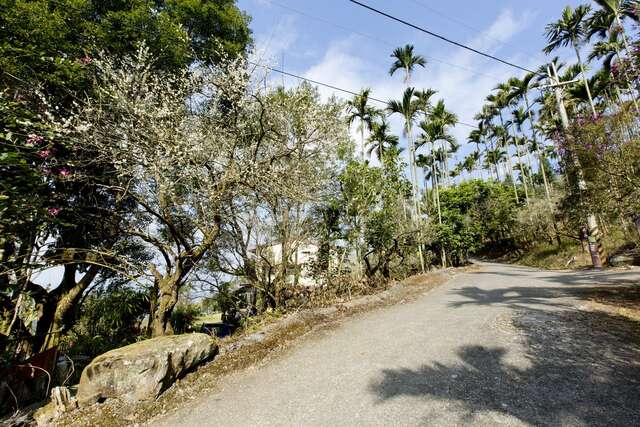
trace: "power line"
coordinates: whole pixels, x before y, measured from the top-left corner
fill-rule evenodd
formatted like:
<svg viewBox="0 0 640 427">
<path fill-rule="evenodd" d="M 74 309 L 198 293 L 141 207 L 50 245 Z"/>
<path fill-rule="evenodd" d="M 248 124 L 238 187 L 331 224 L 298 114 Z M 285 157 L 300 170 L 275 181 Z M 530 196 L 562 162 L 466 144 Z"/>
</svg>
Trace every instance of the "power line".
<svg viewBox="0 0 640 427">
<path fill-rule="evenodd" d="M 483 34 L 484 32 L 480 29 L 472 26 L 464 22 L 452 17 L 445 14 L 437 10 L 432 7 L 425 4 L 421 1 L 415 0 L 409 0 L 420 7 L 430 11 L 435 14 L 449 21 L 468 29 L 478 34 Z M 504 45 L 508 44 L 506 41 L 493 37 L 487 35 L 483 35 L 487 38 Z"/>
<path fill-rule="evenodd" d="M 348 0 L 351 2 L 364 8 L 410 27 L 446 42 L 480 55 L 520 70 L 538 75 L 539 73 L 505 60 L 463 44 L 452 40 L 448 38 L 425 29 L 400 18 L 398 18 L 368 5 L 355 0 Z"/>
<path fill-rule="evenodd" d="M 272 0 L 270 3 L 281 8 L 308 18 L 321 22 L 350 33 L 356 34 L 362 37 L 370 39 L 377 42 L 388 46 L 392 48 L 396 47 L 395 45 L 383 39 L 353 29 L 333 22 L 323 18 L 315 16 Z M 473 69 L 449 62 L 430 56 L 423 55 L 428 59 L 446 65 L 464 70 L 479 76 L 488 77 L 497 80 L 501 80 L 498 77 L 476 71 Z"/>
<path fill-rule="evenodd" d="M 341 88 L 336 86 L 301 76 L 282 70 L 269 66 L 260 64 L 250 61 L 247 62 L 257 67 L 261 67 L 274 72 L 301 80 L 306 81 L 315 85 L 326 87 L 337 91 L 350 94 L 355 96 L 359 96 L 360 94 L 356 92 L 346 89 Z M 367 98 L 371 100 L 388 106 L 388 102 L 383 100 L 372 97 Z M 472 128 L 476 129 L 476 126 L 464 122 L 458 121 L 455 123 Z"/>
<path fill-rule="evenodd" d="M 437 10 L 432 7 L 427 5 L 420 1 L 416 0 L 409 0 L 419 6 L 436 14 L 449 21 L 457 24 L 477 33 L 483 33 L 480 29 L 471 26 L 464 22 L 451 17 Z M 492 40 L 502 43 L 504 43 L 503 41 L 495 38 L 491 37 Z"/>
</svg>

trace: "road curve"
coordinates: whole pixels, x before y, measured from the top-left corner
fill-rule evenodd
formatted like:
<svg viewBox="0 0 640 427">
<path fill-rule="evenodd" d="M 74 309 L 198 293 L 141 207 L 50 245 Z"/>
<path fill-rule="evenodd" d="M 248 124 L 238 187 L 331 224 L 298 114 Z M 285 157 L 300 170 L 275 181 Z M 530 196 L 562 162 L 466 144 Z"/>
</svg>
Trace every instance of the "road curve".
<svg viewBox="0 0 640 427">
<path fill-rule="evenodd" d="M 463 274 L 412 302 L 373 311 L 345 320 L 335 329 L 314 334 L 268 365 L 226 377 L 217 391 L 152 423 L 159 426 L 318 426 L 508 425 L 627 426 L 640 424 L 640 328 L 626 319 L 609 314 L 583 311 L 584 297 L 597 286 L 628 280 L 640 280 L 637 272 L 546 272 L 520 267 L 484 263 L 481 271 Z"/>
</svg>

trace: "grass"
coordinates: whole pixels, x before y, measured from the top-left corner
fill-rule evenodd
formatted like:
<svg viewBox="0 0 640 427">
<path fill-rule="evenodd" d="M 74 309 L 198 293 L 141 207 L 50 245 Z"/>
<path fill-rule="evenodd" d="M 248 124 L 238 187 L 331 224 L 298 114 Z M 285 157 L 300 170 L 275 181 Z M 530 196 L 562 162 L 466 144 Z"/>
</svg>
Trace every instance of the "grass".
<svg viewBox="0 0 640 427">
<path fill-rule="evenodd" d="M 206 315 L 200 316 L 195 320 L 194 325 L 197 326 L 201 326 L 202 324 L 209 323 L 219 323 L 222 321 L 221 316 L 222 318 L 222 313 L 213 313 Z"/>
<path fill-rule="evenodd" d="M 556 244 L 546 244 L 539 245 L 527 251 L 521 256 L 515 260 L 516 263 L 533 267 L 553 270 L 571 268 L 586 268 L 591 266 L 591 258 L 587 250 L 583 253 L 580 244 L 564 241 L 560 247 Z"/>
<path fill-rule="evenodd" d="M 592 267 L 592 261 L 586 243 L 584 252 L 580 243 L 574 240 L 563 240 L 560 247 L 556 244 L 542 243 L 528 250 L 523 254 L 511 259 L 515 263 L 533 267 L 552 270 L 567 269 L 584 269 Z M 605 258 L 630 243 L 620 233 L 613 233 L 602 239 Z M 602 262 L 607 262 L 604 258 Z"/>
</svg>

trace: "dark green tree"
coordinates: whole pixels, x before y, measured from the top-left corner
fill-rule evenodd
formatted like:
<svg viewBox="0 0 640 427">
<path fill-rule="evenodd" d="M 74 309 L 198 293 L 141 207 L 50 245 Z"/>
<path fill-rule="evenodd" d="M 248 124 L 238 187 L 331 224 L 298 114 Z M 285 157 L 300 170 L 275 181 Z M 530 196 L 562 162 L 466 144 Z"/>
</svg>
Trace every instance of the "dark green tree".
<svg viewBox="0 0 640 427">
<path fill-rule="evenodd" d="M 111 0 L 101 1 L 79 0 L 0 0 L 0 125 L 0 238 L 2 265 L 0 272 L 0 291 L 3 297 L 2 337 L 19 325 L 14 314 L 18 304 L 33 296 L 41 306 L 42 315 L 30 346 L 35 352 L 48 346 L 47 337 L 67 330 L 72 325 L 83 294 L 106 264 L 117 268 L 118 260 L 111 256 L 117 247 L 122 250 L 130 245 L 122 237 L 121 220 L 132 206 L 127 199 L 119 199 L 105 189 L 113 184 L 112 168 L 107 164 L 95 162 L 95 155 L 80 143 L 70 144 L 54 131 L 53 121 L 60 124 L 73 112 L 75 104 L 93 96 L 95 80 L 94 59 L 99 56 L 119 57 L 135 52 L 143 42 L 154 57 L 154 67 L 165 72 L 177 71 L 196 61 L 215 64 L 220 56 L 243 54 L 252 42 L 248 16 L 237 8 L 235 0 Z M 64 271 L 59 283 L 52 283 L 54 290 L 46 291 L 33 283 L 30 277 L 34 271 L 61 265 Z M 46 256 L 34 257 L 37 252 Z"/>
</svg>

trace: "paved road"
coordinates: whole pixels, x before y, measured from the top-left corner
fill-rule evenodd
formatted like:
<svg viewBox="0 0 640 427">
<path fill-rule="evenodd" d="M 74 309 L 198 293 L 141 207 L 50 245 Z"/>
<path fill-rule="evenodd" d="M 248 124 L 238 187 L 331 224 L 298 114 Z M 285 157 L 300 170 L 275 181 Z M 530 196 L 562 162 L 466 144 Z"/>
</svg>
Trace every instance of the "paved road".
<svg viewBox="0 0 640 427">
<path fill-rule="evenodd" d="M 510 425 L 580 425 L 640 426 L 640 327 L 613 315 L 588 313 L 580 309 L 585 293 L 592 291 L 595 283 L 607 284 L 622 280 L 640 280 L 638 273 L 572 273 L 542 272 L 520 267 L 486 264 L 481 271 L 459 275 L 447 284 L 428 293 L 416 301 L 370 312 L 345 321 L 336 329 L 305 339 L 282 357 L 265 366 L 233 375 L 223 381 L 221 390 L 155 423 L 168 426 L 316 426 Z"/>
</svg>

